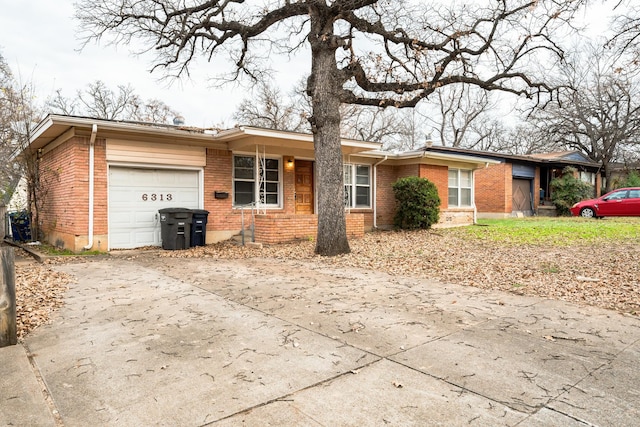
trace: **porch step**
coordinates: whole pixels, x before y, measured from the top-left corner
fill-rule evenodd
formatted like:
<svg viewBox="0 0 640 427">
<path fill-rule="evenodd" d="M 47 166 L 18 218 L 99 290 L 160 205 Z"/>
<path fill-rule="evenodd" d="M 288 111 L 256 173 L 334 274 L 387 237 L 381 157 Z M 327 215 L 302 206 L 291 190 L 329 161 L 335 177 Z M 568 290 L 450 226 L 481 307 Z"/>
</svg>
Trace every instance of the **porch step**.
<svg viewBox="0 0 640 427">
<path fill-rule="evenodd" d="M 538 216 L 545 217 L 553 217 L 557 216 L 557 214 L 556 207 L 552 205 L 551 206 L 547 205 L 540 205 L 538 208 Z"/>
<path fill-rule="evenodd" d="M 239 233 L 230 238 L 231 241 L 239 245 L 242 245 L 242 235 L 243 234 Z M 245 232 L 244 240 L 245 244 L 251 243 L 252 238 L 251 229 L 246 229 Z"/>
</svg>

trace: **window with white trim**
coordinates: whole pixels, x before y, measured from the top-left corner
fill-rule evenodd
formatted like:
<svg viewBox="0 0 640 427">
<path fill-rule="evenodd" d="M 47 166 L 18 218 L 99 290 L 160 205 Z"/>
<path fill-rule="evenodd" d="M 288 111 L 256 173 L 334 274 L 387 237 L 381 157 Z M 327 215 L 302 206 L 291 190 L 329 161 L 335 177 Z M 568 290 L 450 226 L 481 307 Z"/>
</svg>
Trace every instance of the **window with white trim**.
<svg viewBox="0 0 640 427">
<path fill-rule="evenodd" d="M 256 194 L 258 194 L 260 203 L 269 206 L 279 206 L 280 200 L 280 160 L 272 158 L 264 158 L 263 162 L 258 162 L 255 156 L 251 156 L 233 155 L 233 202 L 234 206 L 240 206 L 249 204 L 257 201 Z"/>
<path fill-rule="evenodd" d="M 344 172 L 344 185 L 345 189 L 344 194 L 346 208 L 371 208 L 371 165 L 344 164 L 343 170 Z"/>
<path fill-rule="evenodd" d="M 472 206 L 473 173 L 471 170 L 457 169 L 448 169 L 448 203 L 449 207 L 467 207 Z"/>
<path fill-rule="evenodd" d="M 581 181 L 589 184 L 595 186 L 596 182 L 596 174 L 592 172 L 580 171 L 580 179 Z"/>
</svg>

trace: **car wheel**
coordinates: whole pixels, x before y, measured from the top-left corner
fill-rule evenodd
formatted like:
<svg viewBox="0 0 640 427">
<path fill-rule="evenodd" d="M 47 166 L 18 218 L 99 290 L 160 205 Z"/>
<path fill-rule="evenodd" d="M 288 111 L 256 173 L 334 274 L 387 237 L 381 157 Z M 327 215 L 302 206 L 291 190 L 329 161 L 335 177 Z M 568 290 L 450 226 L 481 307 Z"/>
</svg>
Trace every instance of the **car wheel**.
<svg viewBox="0 0 640 427">
<path fill-rule="evenodd" d="M 586 218 L 592 218 L 596 217 L 594 210 L 592 208 L 586 207 L 588 208 L 583 208 L 580 212 L 580 216 Z"/>
</svg>

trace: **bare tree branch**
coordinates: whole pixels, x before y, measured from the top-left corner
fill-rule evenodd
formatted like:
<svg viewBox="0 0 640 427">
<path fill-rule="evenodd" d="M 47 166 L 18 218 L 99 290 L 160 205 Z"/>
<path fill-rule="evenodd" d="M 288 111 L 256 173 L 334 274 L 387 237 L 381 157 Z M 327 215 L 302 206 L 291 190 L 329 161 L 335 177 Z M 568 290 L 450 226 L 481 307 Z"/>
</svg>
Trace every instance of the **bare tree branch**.
<svg viewBox="0 0 640 427">
<path fill-rule="evenodd" d="M 574 12 L 586 0 L 486 0 L 446 4 L 433 2 L 362 0 L 272 0 L 265 2 L 234 0 L 79 0 L 76 10 L 85 42 L 104 39 L 111 43 L 133 45 L 142 42 L 141 52 L 156 52 L 153 69 L 162 69 L 169 76 L 186 75 L 192 63 L 202 57 L 209 61 L 220 59 L 232 64 L 231 80 L 246 75 L 259 80 L 273 52 L 296 49 L 305 44 L 310 48 L 311 62 L 306 91 L 311 100 L 312 114 L 308 119 L 313 133 L 320 191 L 317 198 L 319 207 L 317 253 L 331 255 L 349 252 L 342 199 L 342 158 L 340 148 L 340 103 L 377 107 L 413 107 L 443 87 L 462 83 L 490 91 L 496 90 L 533 98 L 543 104 L 553 97 L 557 88 L 547 82 L 544 76 L 536 76 L 527 69 L 528 63 L 550 58 L 562 61 L 563 52 L 553 40 L 554 31 L 568 21 Z"/>
<path fill-rule="evenodd" d="M 57 90 L 53 98 L 47 100 L 47 106 L 53 113 L 71 115 L 78 115 L 111 120 L 124 120 L 163 123 L 170 123 L 179 113 L 160 100 L 154 99 L 144 101 L 136 94 L 131 86 L 119 85 L 116 91 L 108 88 L 104 82 L 97 80 L 95 82 L 89 83 L 85 89 L 77 91 L 76 97 L 72 99 L 64 97 L 61 90 Z"/>
</svg>

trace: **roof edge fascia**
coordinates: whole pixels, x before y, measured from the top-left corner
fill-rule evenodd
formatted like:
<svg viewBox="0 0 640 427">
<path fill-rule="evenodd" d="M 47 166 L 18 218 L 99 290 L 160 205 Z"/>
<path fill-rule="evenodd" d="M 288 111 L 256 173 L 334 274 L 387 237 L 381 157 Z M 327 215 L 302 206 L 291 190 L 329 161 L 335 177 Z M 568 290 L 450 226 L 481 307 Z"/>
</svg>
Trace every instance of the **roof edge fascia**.
<svg viewBox="0 0 640 427">
<path fill-rule="evenodd" d="M 313 135 L 309 133 L 288 131 L 270 129 L 247 126 L 241 126 L 235 128 L 224 130 L 217 133 L 214 138 L 221 141 L 226 141 L 233 140 L 239 137 L 246 136 L 252 136 L 272 138 L 276 138 L 306 142 L 314 142 Z M 365 150 L 374 150 L 381 147 L 382 143 L 357 140 L 345 138 L 340 139 L 342 146 L 361 148 Z"/>
<path fill-rule="evenodd" d="M 416 152 L 394 153 L 382 151 L 373 151 L 358 153 L 359 156 L 375 158 L 382 158 L 386 157 L 390 160 L 406 160 L 428 158 L 440 160 L 445 160 L 471 163 L 478 164 L 498 164 L 502 163 L 501 161 L 489 158 L 478 156 L 468 156 L 457 154 L 439 153 L 426 151 L 424 152 Z"/>
<path fill-rule="evenodd" d="M 186 129 L 174 128 L 170 125 L 165 126 L 161 125 L 159 126 L 151 123 L 148 125 L 91 118 L 54 115 L 48 115 L 45 119 L 38 124 L 31 139 L 32 142 L 42 135 L 46 130 L 55 125 L 59 125 L 80 128 L 84 128 L 91 129 L 94 123 L 98 125 L 99 130 L 104 130 L 124 132 L 127 131 L 132 133 L 156 135 L 161 134 L 181 135 L 184 137 L 214 142 L 213 134 L 203 132 L 193 132 Z"/>
</svg>

